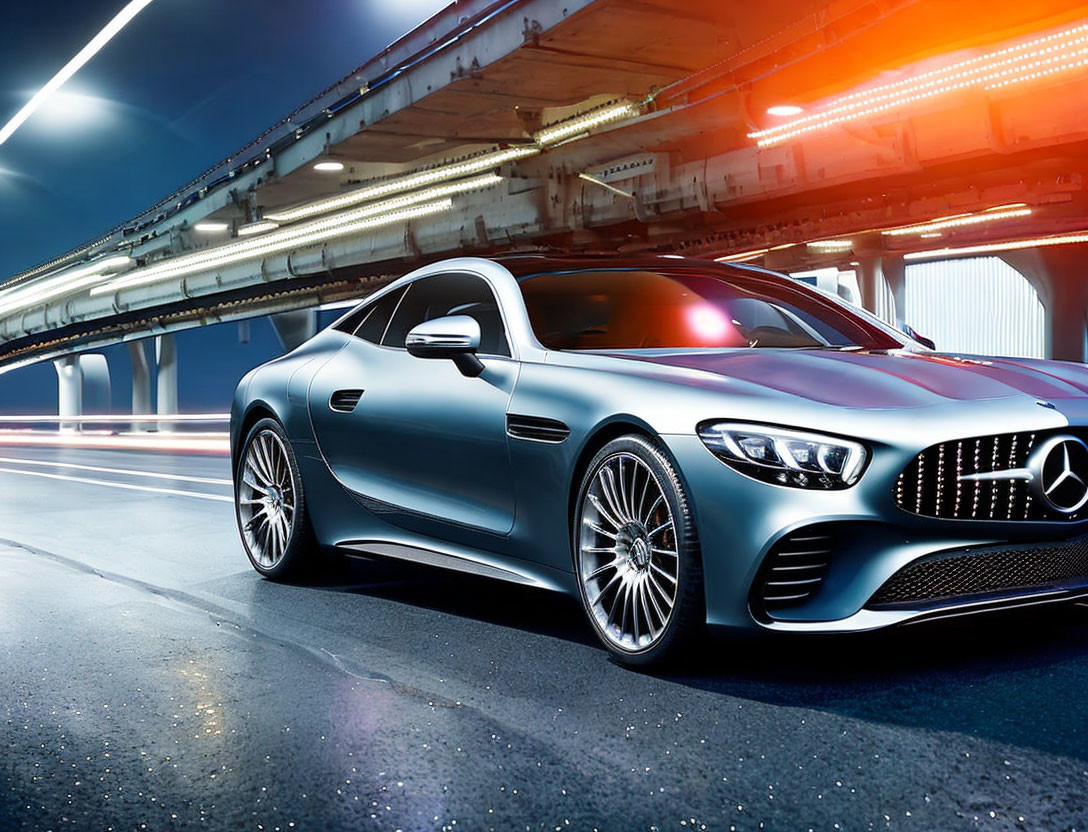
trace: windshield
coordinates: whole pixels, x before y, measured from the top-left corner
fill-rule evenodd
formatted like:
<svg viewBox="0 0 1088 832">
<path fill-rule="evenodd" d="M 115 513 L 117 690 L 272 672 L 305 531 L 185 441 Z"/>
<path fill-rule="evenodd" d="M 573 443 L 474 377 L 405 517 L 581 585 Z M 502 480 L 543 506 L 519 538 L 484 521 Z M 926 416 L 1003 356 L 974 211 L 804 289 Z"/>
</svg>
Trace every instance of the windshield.
<svg viewBox="0 0 1088 832">
<path fill-rule="evenodd" d="M 804 286 L 772 275 L 712 274 L 712 266 L 705 271 L 688 268 L 653 270 L 590 270 L 544 273 L 523 277 L 519 282 L 534 332 L 543 346 L 558 350 L 614 350 L 672 348 L 831 348 L 894 349 L 903 346 L 887 333 Z"/>
</svg>

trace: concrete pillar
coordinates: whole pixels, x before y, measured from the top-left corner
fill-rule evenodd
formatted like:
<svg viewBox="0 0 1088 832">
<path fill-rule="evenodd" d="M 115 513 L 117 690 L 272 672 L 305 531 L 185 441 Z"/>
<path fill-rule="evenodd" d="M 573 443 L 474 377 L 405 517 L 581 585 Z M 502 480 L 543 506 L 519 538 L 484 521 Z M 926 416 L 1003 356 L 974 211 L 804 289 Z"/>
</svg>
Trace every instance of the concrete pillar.
<svg viewBox="0 0 1088 832">
<path fill-rule="evenodd" d="M 64 417 L 78 417 L 83 415 L 83 381 L 80 355 L 69 355 L 54 361 L 54 365 L 58 378 L 58 415 L 63 418 L 59 425 L 61 432 L 74 432 L 79 430 L 80 422 L 63 422 Z"/>
<path fill-rule="evenodd" d="M 1036 288 L 1045 309 L 1045 353 L 1048 358 L 1084 362 L 1088 356 L 1088 267 L 1088 247 L 1077 245 L 1066 245 L 1008 252 L 1001 255 L 1002 259 L 1019 272 Z"/>
<path fill-rule="evenodd" d="M 177 355 L 175 339 L 173 334 L 168 333 L 156 337 L 155 346 L 157 370 L 156 383 L 157 391 L 156 410 L 159 415 L 175 415 L 178 411 L 178 376 Z M 160 430 L 169 429 L 170 425 L 166 423 L 160 423 Z"/>
<path fill-rule="evenodd" d="M 83 387 L 82 395 L 84 412 L 106 415 L 112 413 L 112 391 L 110 373 L 108 363 L 105 355 L 96 353 L 83 353 L 80 358 Z"/>
<path fill-rule="evenodd" d="M 318 309 L 301 309 L 275 314 L 270 317 L 270 321 L 285 352 L 290 352 L 314 336 L 317 331 Z"/>
<path fill-rule="evenodd" d="M 874 256 L 859 257 L 857 273 L 858 282 L 861 293 L 862 307 L 873 314 L 877 314 L 879 296 L 884 278 L 881 268 L 881 258 Z"/>
<path fill-rule="evenodd" d="M 150 366 L 145 344 L 143 340 L 126 342 L 132 366 L 132 382 L 131 413 L 139 415 L 152 413 L 151 379 Z M 133 430 L 142 431 L 153 430 L 154 424 L 145 422 L 138 423 L 134 422 L 132 426 Z"/>
<path fill-rule="evenodd" d="M 881 271 L 884 279 L 887 283 L 893 296 L 894 304 L 894 323 L 896 327 L 902 330 L 905 324 L 911 323 L 905 319 L 906 311 L 905 261 L 901 255 L 889 255 L 881 258 Z"/>
</svg>

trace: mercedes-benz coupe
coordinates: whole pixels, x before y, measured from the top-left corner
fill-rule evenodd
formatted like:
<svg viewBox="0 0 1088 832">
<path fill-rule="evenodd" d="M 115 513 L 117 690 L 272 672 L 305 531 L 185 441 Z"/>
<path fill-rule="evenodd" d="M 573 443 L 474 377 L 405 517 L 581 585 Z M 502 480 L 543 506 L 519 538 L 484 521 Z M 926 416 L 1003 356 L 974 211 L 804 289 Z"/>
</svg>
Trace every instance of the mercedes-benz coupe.
<svg viewBox="0 0 1088 832">
<path fill-rule="evenodd" d="M 328 551 L 405 559 L 573 594 L 580 599 L 594 633 L 613 654 L 632 665 L 674 656 L 707 630 L 856 631 L 930 618 L 1075 599 L 1088 595 L 1088 368 L 1074 363 L 941 354 L 833 296 L 760 268 L 673 257 L 519 255 L 494 259 L 462 258 L 429 265 L 382 288 L 303 346 L 248 373 L 236 390 L 231 427 L 238 525 L 254 569 L 275 580 L 299 576 Z"/>
</svg>

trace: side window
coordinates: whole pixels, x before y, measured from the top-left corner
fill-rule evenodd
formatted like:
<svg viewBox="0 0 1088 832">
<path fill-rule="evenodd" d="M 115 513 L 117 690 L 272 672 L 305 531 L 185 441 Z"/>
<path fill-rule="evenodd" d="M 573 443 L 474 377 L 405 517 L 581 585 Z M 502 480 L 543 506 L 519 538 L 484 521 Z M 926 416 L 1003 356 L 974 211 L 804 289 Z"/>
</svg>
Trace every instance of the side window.
<svg viewBox="0 0 1088 832">
<path fill-rule="evenodd" d="M 374 304 L 362 304 L 337 323 L 335 324 L 334 328 L 339 331 L 349 334 L 353 334 L 374 309 Z"/>
<path fill-rule="evenodd" d="M 477 320 L 481 330 L 480 354 L 510 356 L 510 351 L 497 302 L 488 284 L 480 277 L 464 274 L 444 274 L 420 279 L 410 284 L 403 301 L 397 309 L 382 341 L 383 346 L 404 348 L 407 332 L 422 322 L 450 315 L 467 315 Z"/>
<path fill-rule="evenodd" d="M 404 287 L 388 294 L 370 306 L 367 313 L 363 316 L 354 332 L 355 336 L 375 344 L 380 343 L 391 318 L 405 292 Z"/>
</svg>

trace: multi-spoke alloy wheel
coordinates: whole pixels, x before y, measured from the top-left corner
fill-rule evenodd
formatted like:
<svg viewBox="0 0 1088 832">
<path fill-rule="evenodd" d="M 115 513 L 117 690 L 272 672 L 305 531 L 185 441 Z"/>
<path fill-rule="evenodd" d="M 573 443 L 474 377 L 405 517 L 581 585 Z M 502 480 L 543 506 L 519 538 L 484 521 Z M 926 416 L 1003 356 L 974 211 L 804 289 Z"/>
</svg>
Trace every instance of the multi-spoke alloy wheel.
<svg viewBox="0 0 1088 832">
<path fill-rule="evenodd" d="M 592 461 L 581 491 L 575 536 L 577 574 L 582 598 L 592 623 L 606 645 L 625 660 L 640 656 L 655 661 L 669 649 L 662 649 L 679 616 L 687 630 L 693 607 L 700 606 L 692 597 L 691 584 L 701 580 L 694 543 L 694 529 L 678 478 L 664 455 L 647 440 L 632 436 L 613 441 Z"/>
<path fill-rule="evenodd" d="M 292 452 L 279 424 L 268 418 L 260 422 L 250 431 L 241 456 L 236 477 L 236 505 L 239 528 L 249 558 L 258 571 L 271 577 L 282 577 L 299 569 L 307 529 L 300 529 L 305 520 L 301 480 Z"/>
</svg>

